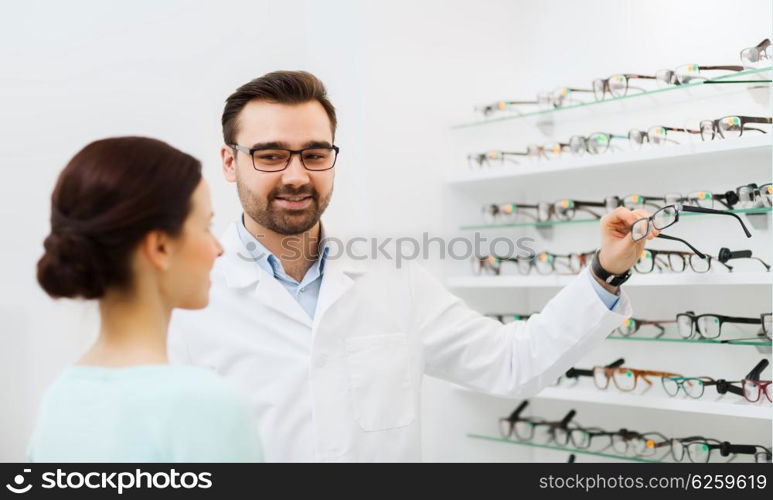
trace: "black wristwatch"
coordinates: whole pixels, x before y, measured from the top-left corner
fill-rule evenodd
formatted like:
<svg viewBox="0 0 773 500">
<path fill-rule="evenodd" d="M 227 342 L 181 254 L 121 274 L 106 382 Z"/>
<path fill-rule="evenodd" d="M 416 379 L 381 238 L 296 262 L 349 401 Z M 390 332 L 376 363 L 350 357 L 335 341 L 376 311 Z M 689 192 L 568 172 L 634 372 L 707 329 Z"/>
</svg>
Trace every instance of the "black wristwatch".
<svg viewBox="0 0 773 500">
<path fill-rule="evenodd" d="M 600 279 L 611 286 L 618 287 L 630 278 L 631 274 L 631 269 L 622 274 L 613 274 L 607 271 L 601 266 L 599 258 L 599 251 L 596 251 L 593 257 L 591 267 L 594 274 Z"/>
</svg>

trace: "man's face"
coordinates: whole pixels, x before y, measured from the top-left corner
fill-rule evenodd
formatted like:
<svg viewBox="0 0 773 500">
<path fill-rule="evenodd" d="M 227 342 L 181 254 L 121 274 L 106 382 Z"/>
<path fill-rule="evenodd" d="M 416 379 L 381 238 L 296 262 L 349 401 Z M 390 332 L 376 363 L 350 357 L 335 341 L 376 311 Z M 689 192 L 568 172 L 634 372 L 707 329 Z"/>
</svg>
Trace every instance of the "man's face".
<svg viewBox="0 0 773 500">
<path fill-rule="evenodd" d="M 298 155 L 293 155 L 287 169 L 277 172 L 264 172 L 256 170 L 249 155 L 226 146 L 221 151 L 226 179 L 237 184 L 237 191 L 245 213 L 257 223 L 270 230 L 283 235 L 294 235 L 303 233 L 316 225 L 329 202 L 332 194 L 335 168 L 322 171 L 309 171 L 304 168 Z M 248 103 L 237 116 L 237 144 L 246 148 L 269 147 L 297 150 L 323 144 L 332 145 L 333 141 L 330 121 L 323 107 L 316 101 L 293 105 L 279 104 L 256 100 Z"/>
</svg>

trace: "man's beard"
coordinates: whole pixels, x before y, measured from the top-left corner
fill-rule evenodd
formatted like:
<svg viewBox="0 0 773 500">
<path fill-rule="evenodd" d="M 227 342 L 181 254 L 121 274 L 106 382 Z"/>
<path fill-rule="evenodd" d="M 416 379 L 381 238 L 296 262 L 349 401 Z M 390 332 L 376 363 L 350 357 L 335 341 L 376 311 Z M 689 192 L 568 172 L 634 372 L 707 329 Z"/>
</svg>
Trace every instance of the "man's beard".
<svg viewBox="0 0 773 500">
<path fill-rule="evenodd" d="M 237 177 L 237 191 L 245 213 L 256 222 L 267 229 L 282 235 L 297 235 L 306 232 L 317 224 L 328 205 L 332 195 L 332 188 L 325 198 L 320 199 L 319 193 L 309 184 L 300 188 L 295 188 L 288 186 L 281 186 L 269 193 L 265 201 L 260 199 L 251 192 Z M 300 210 L 290 210 L 277 207 L 272 201 L 279 196 L 311 196 L 311 201 L 308 207 Z"/>
</svg>

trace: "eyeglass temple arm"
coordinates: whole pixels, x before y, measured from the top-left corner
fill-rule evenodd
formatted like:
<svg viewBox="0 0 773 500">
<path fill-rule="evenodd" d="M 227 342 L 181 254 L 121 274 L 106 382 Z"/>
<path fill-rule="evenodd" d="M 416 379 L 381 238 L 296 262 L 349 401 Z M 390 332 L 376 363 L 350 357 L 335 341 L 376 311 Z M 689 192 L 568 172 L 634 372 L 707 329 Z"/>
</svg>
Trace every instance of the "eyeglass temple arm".
<svg viewBox="0 0 773 500">
<path fill-rule="evenodd" d="M 586 376 L 590 377 L 593 376 L 593 370 L 584 369 L 580 369 L 572 367 L 573 368 L 568 369 L 565 375 L 568 378 L 578 378 L 581 376 Z"/>
<path fill-rule="evenodd" d="M 752 123 L 766 123 L 768 124 L 773 123 L 773 117 L 759 117 L 743 116 L 739 116 L 739 118 L 745 122 Z"/>
<path fill-rule="evenodd" d="M 742 388 L 732 385 L 733 382 L 723 379 L 719 379 L 711 382 L 705 382 L 704 385 L 715 385 L 719 394 L 724 394 L 727 392 L 729 392 L 743 397 L 744 395 Z"/>
<path fill-rule="evenodd" d="M 593 376 L 593 370 L 579 369 L 573 367 L 568 370 L 565 375 L 569 378 L 576 378 L 580 376 Z M 621 366 L 625 363 L 624 358 L 620 358 L 615 361 L 607 365 L 606 364 L 606 368 L 616 368 Z"/>
<path fill-rule="evenodd" d="M 760 375 L 763 370 L 768 366 L 769 362 L 768 360 L 763 358 L 744 378 L 751 380 L 759 380 Z"/>
<path fill-rule="evenodd" d="M 742 71 L 745 69 L 743 66 L 735 65 L 721 65 L 717 66 L 699 66 L 698 69 L 701 70 L 723 70 L 738 71 Z"/>
<path fill-rule="evenodd" d="M 656 76 L 647 75 L 633 74 L 624 74 L 625 77 L 631 79 L 629 78 L 646 79 L 656 79 Z"/>
<path fill-rule="evenodd" d="M 735 339 L 731 339 L 721 340 L 720 343 L 731 344 L 735 342 L 741 341 L 754 340 L 762 340 L 760 339 L 770 340 L 770 337 L 764 332 L 759 332 L 756 336 L 752 337 L 744 337 Z"/>
<path fill-rule="evenodd" d="M 753 48 L 763 48 L 769 46 L 771 43 L 770 39 L 767 38 L 763 40 L 758 44 Z"/>
<path fill-rule="evenodd" d="M 603 202 L 593 201 L 589 201 L 571 200 L 579 209 L 579 205 L 585 206 L 596 207 L 605 207 L 607 203 Z"/>
<path fill-rule="evenodd" d="M 559 423 L 559 427 L 564 428 L 566 428 L 571 420 L 573 419 L 576 414 L 576 410 L 572 409 L 566 415 Z"/>
<path fill-rule="evenodd" d="M 656 237 L 660 238 L 674 241 L 678 241 L 684 244 L 688 247 L 697 255 L 702 259 L 706 259 L 706 255 L 694 247 L 689 243 L 683 239 L 667 235 L 661 233 Z"/>
<path fill-rule="evenodd" d="M 747 237 L 747 238 L 751 238 L 751 234 L 741 218 L 736 214 L 730 212 L 724 211 L 705 208 L 703 207 L 687 205 L 681 205 L 681 211 L 700 213 L 723 215 L 728 215 L 736 218 L 741 225 Z"/>
<path fill-rule="evenodd" d="M 701 134 L 700 130 L 691 129 L 674 127 L 663 127 L 665 130 L 670 131 L 676 131 L 689 133 L 694 134 Z"/>
<path fill-rule="evenodd" d="M 510 415 L 508 418 L 509 421 L 514 421 L 518 420 L 519 417 L 522 412 L 528 405 L 528 400 L 524 400 Z"/>
<path fill-rule="evenodd" d="M 762 324 L 762 318 L 759 317 L 755 318 L 739 317 L 723 316 L 719 316 L 723 321 L 728 322 L 740 324 L 753 324 L 758 325 Z"/>
<path fill-rule="evenodd" d="M 725 457 L 735 453 L 742 454 L 757 454 L 757 449 L 755 445 L 738 445 L 732 444 L 728 441 L 724 441 L 719 445 L 720 454 Z"/>
</svg>

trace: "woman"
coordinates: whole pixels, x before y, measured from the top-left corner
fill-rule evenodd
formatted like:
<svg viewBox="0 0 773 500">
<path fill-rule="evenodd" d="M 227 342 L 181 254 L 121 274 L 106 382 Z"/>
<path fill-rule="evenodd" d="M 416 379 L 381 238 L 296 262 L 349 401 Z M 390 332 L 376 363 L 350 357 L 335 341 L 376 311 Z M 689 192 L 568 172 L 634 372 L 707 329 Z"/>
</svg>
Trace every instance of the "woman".
<svg viewBox="0 0 773 500">
<path fill-rule="evenodd" d="M 101 326 L 98 339 L 75 365 L 69 367 L 47 391 L 28 453 L 32 462 L 130 462 L 257 461 L 261 459 L 255 424 L 245 402 L 225 380 L 204 368 L 168 365 L 166 347 L 167 328 L 173 308 L 198 309 L 208 305 L 209 273 L 222 248 L 210 231 L 212 212 L 209 191 L 198 160 L 160 141 L 141 137 L 123 137 L 95 141 L 75 155 L 60 175 L 52 196 L 51 231 L 44 243 L 45 252 L 38 263 L 37 278 L 43 289 L 53 298 L 82 298 L 99 300 Z"/>
</svg>

